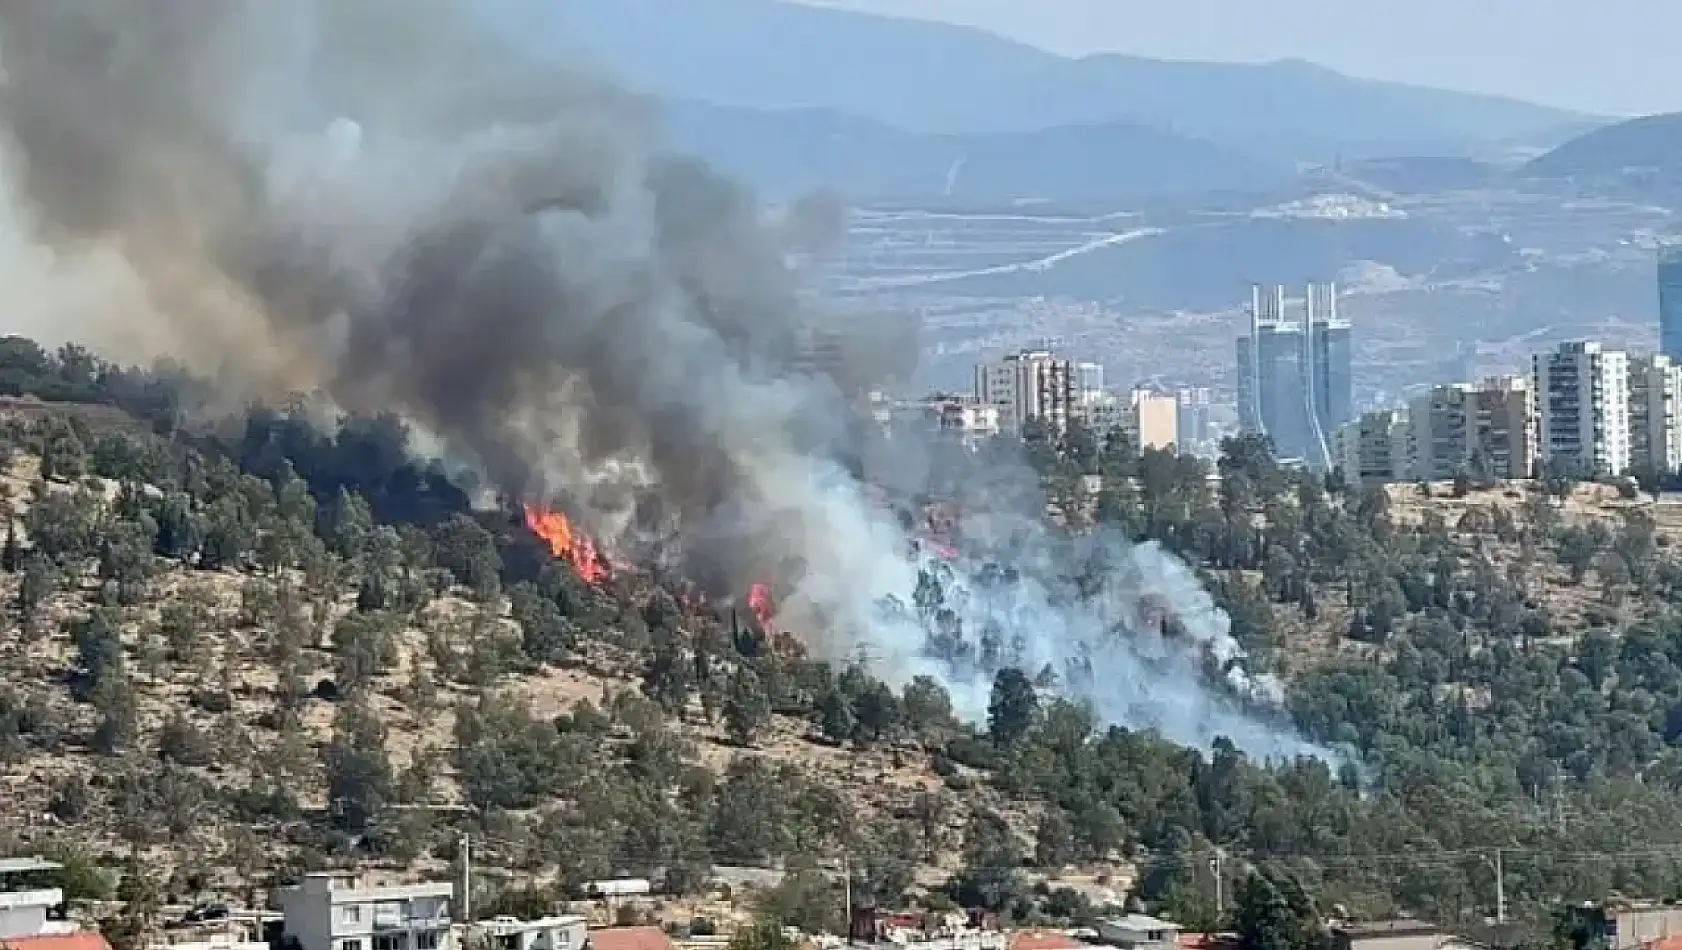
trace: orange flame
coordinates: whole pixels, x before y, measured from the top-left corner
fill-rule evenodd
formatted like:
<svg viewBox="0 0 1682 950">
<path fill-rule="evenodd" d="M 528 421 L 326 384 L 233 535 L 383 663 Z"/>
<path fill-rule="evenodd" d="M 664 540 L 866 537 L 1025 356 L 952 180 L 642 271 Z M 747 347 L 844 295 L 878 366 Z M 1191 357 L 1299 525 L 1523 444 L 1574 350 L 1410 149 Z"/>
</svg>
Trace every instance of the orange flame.
<svg viewBox="0 0 1682 950">
<path fill-rule="evenodd" d="M 774 608 L 769 585 L 762 583 L 755 583 L 749 587 L 747 599 L 748 608 L 762 631 L 769 632 L 773 631 Z"/>
<path fill-rule="evenodd" d="M 554 557 L 567 561 L 581 580 L 588 584 L 599 585 L 608 579 L 608 569 L 601 558 L 594 542 L 586 533 L 576 530 L 564 514 L 539 505 L 526 505 L 524 509 L 525 524 L 534 534 L 546 543 Z"/>
</svg>

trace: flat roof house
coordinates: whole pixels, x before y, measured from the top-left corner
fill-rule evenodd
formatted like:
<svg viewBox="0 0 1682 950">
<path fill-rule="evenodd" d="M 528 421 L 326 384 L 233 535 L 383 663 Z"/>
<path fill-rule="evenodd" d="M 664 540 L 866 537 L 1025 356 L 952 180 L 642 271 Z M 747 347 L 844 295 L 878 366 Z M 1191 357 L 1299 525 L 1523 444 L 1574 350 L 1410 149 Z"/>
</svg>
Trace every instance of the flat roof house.
<svg viewBox="0 0 1682 950">
<path fill-rule="evenodd" d="M 382 886 L 363 883 L 353 874 L 328 872 L 307 874 L 302 884 L 281 889 L 278 894 L 283 914 L 285 934 L 297 941 L 301 950 L 454 950 L 451 909 L 454 886 L 448 882 Z"/>
</svg>

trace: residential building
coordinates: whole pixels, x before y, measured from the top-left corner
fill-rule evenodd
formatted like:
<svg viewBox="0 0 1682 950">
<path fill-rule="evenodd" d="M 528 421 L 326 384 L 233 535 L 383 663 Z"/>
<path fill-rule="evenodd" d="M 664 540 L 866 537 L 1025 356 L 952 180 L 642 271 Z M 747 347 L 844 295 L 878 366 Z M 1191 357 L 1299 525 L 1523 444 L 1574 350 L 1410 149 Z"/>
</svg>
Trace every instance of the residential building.
<svg viewBox="0 0 1682 950">
<path fill-rule="evenodd" d="M 1682 936 L 1682 905 L 1669 903 L 1609 901 L 1601 903 L 1589 903 L 1569 908 L 1570 930 L 1577 935 L 1577 946 L 1599 948 L 1603 950 L 1636 950 L 1667 939 Z"/>
<path fill-rule="evenodd" d="M 279 896 L 286 935 L 298 940 L 300 950 L 452 950 L 451 903 L 456 886 L 446 883 L 380 886 L 361 882 L 354 874 L 331 872 L 308 873 L 300 885 L 280 889 Z"/>
<path fill-rule="evenodd" d="M 1082 394 L 1093 392 L 1099 392 L 1105 390 L 1105 372 L 1103 364 L 1092 362 L 1080 362 L 1075 365 L 1076 377 L 1076 392 Z"/>
<path fill-rule="evenodd" d="M 1177 424 L 1180 406 L 1175 396 L 1139 389 L 1131 392 L 1128 399 L 1130 429 L 1129 434 L 1134 445 L 1140 449 L 1168 449 L 1178 442 Z"/>
<path fill-rule="evenodd" d="M 1178 950 L 1180 928 L 1178 924 L 1141 914 L 1129 914 L 1121 917 L 1109 918 L 1099 921 L 1096 929 L 1100 939 L 1105 943 L 1128 950 Z"/>
<path fill-rule="evenodd" d="M 1006 356 L 1000 360 L 979 365 L 975 371 L 975 397 L 983 403 L 997 408 L 1001 431 L 1011 435 L 1020 434 L 1024 425 L 1035 419 L 1058 433 L 1065 431 L 1076 404 L 1076 383 L 1074 363 L 1045 350 L 1024 350 Z"/>
<path fill-rule="evenodd" d="M 937 394 L 905 407 L 911 411 L 904 414 L 905 421 L 913 425 L 931 428 L 941 433 L 958 438 L 966 447 L 973 448 L 1000 433 L 999 412 L 997 407 L 983 403 L 974 396 Z"/>
<path fill-rule="evenodd" d="M 1298 459 L 1319 467 L 1330 467 L 1330 434 L 1353 416 L 1351 327 L 1338 316 L 1336 285 L 1310 283 L 1299 315 L 1287 312 L 1284 286 L 1253 287 L 1248 313 L 1248 331 L 1237 343 L 1239 416 L 1241 431 L 1266 435 L 1281 459 Z"/>
<path fill-rule="evenodd" d="M 1131 438 L 1135 436 L 1132 407 L 1115 394 L 1103 391 L 1085 395 L 1076 406 L 1077 417 L 1081 424 L 1101 440 L 1112 432 L 1120 429 L 1128 432 Z"/>
<path fill-rule="evenodd" d="M 500 916 L 490 920 L 471 923 L 467 927 L 470 945 L 485 950 L 582 950 L 588 937 L 586 917 L 574 915 L 547 916 L 534 920 L 523 920 L 509 916 Z"/>
<path fill-rule="evenodd" d="M 1594 341 L 1565 342 L 1554 350 L 1533 356 L 1533 382 L 1538 418 L 1538 452 L 1542 465 L 1578 475 L 1618 476 L 1630 468 L 1630 447 L 1628 357 L 1623 351 L 1607 350 Z"/>
<path fill-rule="evenodd" d="M 1330 929 L 1334 950 L 1440 950 L 1448 946 L 1465 945 L 1465 941 L 1426 921 L 1407 918 L 1382 921 L 1337 924 Z"/>
<path fill-rule="evenodd" d="M 33 886 L 26 882 L 29 878 L 59 869 L 59 864 L 36 857 L 0 859 L 0 939 L 24 938 L 71 933 L 77 929 L 74 924 L 54 917 L 55 912 L 64 902 L 63 892 L 58 888 Z"/>
<path fill-rule="evenodd" d="M 1333 436 L 1334 466 L 1340 470 L 1347 482 L 1371 486 L 1386 484 L 1408 477 L 1409 458 L 1408 415 L 1400 410 L 1388 409 L 1364 413 L 1336 429 Z"/>
<path fill-rule="evenodd" d="M 1682 364 L 1662 354 L 1630 357 L 1629 382 L 1630 463 L 1633 470 L 1649 470 L 1672 474 L 1682 467 Z"/>
<path fill-rule="evenodd" d="M 1463 383 L 1435 387 L 1410 402 L 1408 413 L 1410 430 L 1407 478 L 1426 481 L 1449 480 L 1463 473 L 1488 478 L 1526 478 L 1531 476 L 1535 453 L 1531 388 L 1524 377 L 1492 377 L 1478 384 Z"/>
<path fill-rule="evenodd" d="M 1657 258 L 1657 279 L 1659 326 L 1659 352 L 1674 361 L 1682 364 L 1682 244 L 1670 244 L 1659 248 Z"/>
</svg>

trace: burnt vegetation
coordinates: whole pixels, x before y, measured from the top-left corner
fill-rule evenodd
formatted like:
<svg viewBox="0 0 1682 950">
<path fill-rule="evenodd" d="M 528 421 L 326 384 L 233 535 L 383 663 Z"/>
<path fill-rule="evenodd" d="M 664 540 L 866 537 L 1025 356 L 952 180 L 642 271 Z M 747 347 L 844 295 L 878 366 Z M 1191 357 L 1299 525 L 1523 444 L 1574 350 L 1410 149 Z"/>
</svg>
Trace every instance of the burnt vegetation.
<svg viewBox="0 0 1682 950">
<path fill-rule="evenodd" d="M 1313 939 L 1279 936 L 1316 907 L 1472 921 L 1491 912 L 1490 850 L 1505 848 L 1509 910 L 1537 919 L 1558 899 L 1676 892 L 1682 832 L 1682 565 L 1648 507 L 1573 513 L 1571 487 L 1451 486 L 1376 493 L 1278 468 L 1260 443 L 1231 442 L 1216 466 L 1085 434 L 1027 440 L 1061 531 L 1103 523 L 1160 542 L 1200 567 L 1246 649 L 1287 683 L 1288 712 L 1304 736 L 1350 750 L 1347 764 L 1252 762 L 1223 742 L 1206 755 L 1096 721 L 1089 708 L 1052 697 L 1033 670 L 1001 669 L 981 722 L 961 722 L 945 689 L 927 678 L 890 690 L 863 665 L 816 662 L 782 646 L 748 616 L 700 604 L 680 581 L 626 571 L 591 586 L 526 530 L 517 511 L 475 512 L 441 470 L 413 460 L 398 420 L 353 418 L 323 433 L 284 409 L 255 408 L 229 423 L 187 425 L 195 384 L 181 374 L 120 370 L 71 347 L 52 354 L 17 338 L 0 342 L 7 527 L 0 568 L 8 627 L 0 643 L 0 767 L 8 816 L 0 847 L 65 856 L 79 897 L 101 890 L 100 866 L 145 854 L 163 892 L 254 891 L 312 868 L 356 860 L 435 872 L 465 828 L 485 842 L 484 858 L 564 887 L 617 874 L 650 875 L 676 894 L 701 889 L 716 864 L 777 866 L 791 871 L 765 906 L 788 924 L 836 927 L 842 892 L 824 864 L 848 854 L 856 899 L 989 906 L 1019 920 L 1085 920 L 1092 908 L 1063 878 L 1077 868 L 1136 869 L 1133 892 L 1154 910 L 1192 927 L 1217 926 L 1210 858 L 1219 847 L 1238 926 L 1297 947 Z M 938 584 L 920 586 L 918 610 L 940 612 Z"/>
</svg>

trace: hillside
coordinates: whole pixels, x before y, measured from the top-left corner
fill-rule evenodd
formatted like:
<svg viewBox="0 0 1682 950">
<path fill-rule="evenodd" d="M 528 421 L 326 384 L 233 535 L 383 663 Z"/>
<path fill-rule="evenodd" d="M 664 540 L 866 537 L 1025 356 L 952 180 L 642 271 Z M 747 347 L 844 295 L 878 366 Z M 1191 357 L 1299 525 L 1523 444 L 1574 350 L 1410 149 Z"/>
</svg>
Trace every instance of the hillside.
<svg viewBox="0 0 1682 950">
<path fill-rule="evenodd" d="M 0 853 L 44 851 L 71 859 L 78 897 L 102 893 L 112 872 L 180 898 L 220 893 L 248 901 L 306 868 L 363 864 L 414 877 L 443 874 L 460 832 L 473 836 L 485 907 L 528 906 L 586 880 L 627 873 L 659 880 L 673 920 L 712 897 L 715 867 L 758 868 L 785 875 L 769 892 L 732 903 L 814 931 L 838 929 L 842 898 L 829 866 L 847 856 L 855 897 L 891 906 L 986 906 L 1022 922 L 1089 922 L 1094 900 L 1131 895 L 1192 927 L 1218 927 L 1208 858 L 1220 847 L 1228 889 L 1256 879 L 1302 888 L 1310 905 L 1374 918 L 1405 911 L 1468 925 L 1490 911 L 1485 853 L 1504 849 L 1509 912 L 1539 934 L 1557 901 L 1673 890 L 1682 830 L 1682 512 L 1609 485 L 1460 483 L 1359 492 L 1277 468 L 1255 442 L 1229 443 L 1213 486 L 1205 462 L 1080 438 L 1027 444 L 1063 531 L 1159 539 L 1200 567 L 1254 673 L 1279 677 L 1286 709 L 1251 708 L 1254 723 L 1326 745 L 1318 758 L 1256 763 L 1223 739 L 1190 751 L 1160 737 L 1175 711 L 1147 704 L 1115 711 L 1149 665 L 1024 672 L 990 631 L 951 630 L 942 579 L 927 573 L 915 597 L 929 669 L 995 668 L 985 722 L 959 720 L 945 684 L 922 676 L 893 689 L 877 679 L 899 671 L 810 660 L 761 593 L 729 601 L 591 554 L 535 510 L 474 511 L 433 469 L 389 451 L 403 436 L 393 419 L 349 419 L 331 432 L 263 408 L 212 427 L 181 428 L 176 383 L 7 340 L 0 348 L 0 396 L 37 392 L 65 401 L 0 404 L 0 468 L 10 523 L 0 555 L 0 829 Z M 1187 685 L 1222 710 L 1240 702 L 1233 671 L 1208 656 L 1207 681 Z M 1121 625 L 1110 637 L 1179 637 L 1202 619 L 1166 610 L 1150 634 Z M 1092 704 L 1067 700 L 1062 680 L 1097 674 Z M 1005 445 L 944 464 L 1003 464 Z"/>
<path fill-rule="evenodd" d="M 1192 136 L 1272 159 L 1325 162 L 1358 155 L 1459 153 L 1477 144 L 1524 137 L 1581 118 L 1565 112 L 1493 97 L 1357 80 L 1310 64 L 1292 61 L 1255 65 L 1169 62 L 1115 55 L 1068 60 L 978 30 L 763 0 L 710 0 L 682 3 L 665 0 L 568 0 L 553 7 L 553 28 L 529 10 L 507 19 L 531 41 L 581 45 L 622 76 L 656 95 L 772 110 L 829 109 L 917 132 L 999 132 L 1125 120 Z"/>
<path fill-rule="evenodd" d="M 714 106 L 697 102 L 673 102 L 665 107 L 666 131 L 677 150 L 696 155 L 773 195 L 793 195 L 827 188 L 855 198 L 890 198 L 945 195 L 958 200 L 1065 199 L 1130 199 L 1152 195 L 1223 190 L 1259 190 L 1288 184 L 1294 177 L 1292 169 L 1202 141 L 1147 126 L 1118 122 L 1081 126 L 1060 126 L 1022 132 L 939 134 L 905 132 L 887 125 L 823 110 L 780 112 Z"/>
<path fill-rule="evenodd" d="M 1668 113 L 1635 118 L 1593 130 L 1570 140 L 1526 164 L 1523 171 L 1534 177 L 1614 177 L 1627 173 L 1676 179 L 1682 159 L 1682 113 Z"/>
</svg>

